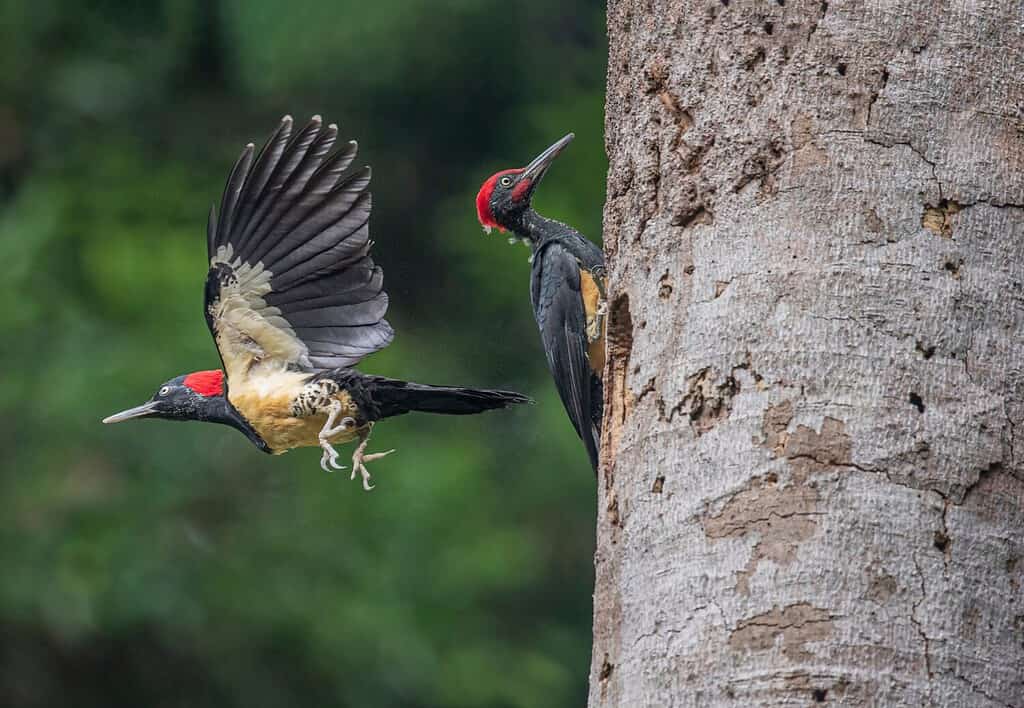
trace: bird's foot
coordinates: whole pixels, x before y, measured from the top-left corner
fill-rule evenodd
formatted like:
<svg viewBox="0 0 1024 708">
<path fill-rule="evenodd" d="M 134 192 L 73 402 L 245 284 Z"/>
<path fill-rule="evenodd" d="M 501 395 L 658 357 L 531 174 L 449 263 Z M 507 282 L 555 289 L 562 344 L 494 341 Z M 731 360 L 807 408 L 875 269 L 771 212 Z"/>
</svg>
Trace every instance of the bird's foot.
<svg viewBox="0 0 1024 708">
<path fill-rule="evenodd" d="M 325 471 L 330 472 L 332 468 L 338 470 L 342 470 L 346 467 L 338 463 L 340 456 L 338 452 L 333 447 L 324 437 L 320 437 L 320 446 L 323 450 L 323 454 L 320 463 L 321 468 Z"/>
<path fill-rule="evenodd" d="M 340 455 L 329 442 L 331 437 L 344 431 L 352 429 L 357 423 L 353 417 L 345 417 L 337 427 L 333 426 L 341 410 L 341 403 L 335 400 L 329 409 L 327 419 L 318 436 L 319 445 L 323 449 L 323 453 L 320 464 L 321 468 L 328 472 L 332 471 L 328 466 L 337 470 L 342 470 L 346 467 L 337 463 Z"/>
<path fill-rule="evenodd" d="M 588 342 L 592 343 L 601 339 L 604 332 L 605 320 L 607 316 L 608 306 L 607 300 L 600 300 L 594 316 L 586 325 L 586 330 Z"/>
<path fill-rule="evenodd" d="M 352 465 L 353 467 L 350 479 L 355 480 L 357 471 L 361 475 L 364 491 L 371 491 L 375 486 L 370 484 L 371 476 L 364 463 L 373 461 L 387 456 L 396 450 L 392 449 L 385 452 L 365 454 L 363 451 L 365 447 L 365 442 L 357 448 L 352 457 Z"/>
</svg>

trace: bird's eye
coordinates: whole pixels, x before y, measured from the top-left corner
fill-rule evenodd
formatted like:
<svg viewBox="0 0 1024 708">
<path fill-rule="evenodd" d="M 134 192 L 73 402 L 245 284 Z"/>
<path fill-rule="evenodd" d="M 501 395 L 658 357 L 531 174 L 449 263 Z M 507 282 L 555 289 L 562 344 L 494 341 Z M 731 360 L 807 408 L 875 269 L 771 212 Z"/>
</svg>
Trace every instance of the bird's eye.
<svg viewBox="0 0 1024 708">
<path fill-rule="evenodd" d="M 170 387 L 168 386 L 164 386 L 159 390 L 158 394 L 162 396 L 163 396 L 167 395 L 170 391 Z"/>
<path fill-rule="evenodd" d="M 508 176 L 504 176 L 499 180 L 499 184 L 503 187 L 509 187 L 512 185 L 513 181 L 512 177 Z"/>
</svg>

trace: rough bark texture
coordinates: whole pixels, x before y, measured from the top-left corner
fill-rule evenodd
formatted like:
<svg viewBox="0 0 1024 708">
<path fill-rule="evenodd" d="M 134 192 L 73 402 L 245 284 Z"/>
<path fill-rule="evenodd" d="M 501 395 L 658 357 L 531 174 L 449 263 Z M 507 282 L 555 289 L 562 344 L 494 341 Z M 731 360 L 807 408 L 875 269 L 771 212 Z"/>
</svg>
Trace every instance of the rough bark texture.
<svg viewBox="0 0 1024 708">
<path fill-rule="evenodd" d="M 611 300 L 598 541 L 590 706 L 752 706 L 757 705 L 1024 706 L 1024 70 L 1024 5 L 1018 0 L 873 0 L 612 0 L 609 5 L 610 53 L 606 145 L 611 160 L 605 221 Z"/>
</svg>

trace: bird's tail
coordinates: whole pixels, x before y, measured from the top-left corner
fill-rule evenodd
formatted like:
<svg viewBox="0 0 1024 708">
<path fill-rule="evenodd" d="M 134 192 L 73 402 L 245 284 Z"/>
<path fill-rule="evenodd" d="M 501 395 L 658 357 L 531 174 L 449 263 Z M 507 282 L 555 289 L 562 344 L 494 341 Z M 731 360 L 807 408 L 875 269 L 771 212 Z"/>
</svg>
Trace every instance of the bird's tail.
<svg viewBox="0 0 1024 708">
<path fill-rule="evenodd" d="M 370 386 L 374 402 L 378 408 L 380 419 L 403 414 L 413 411 L 457 415 L 474 414 L 494 409 L 505 408 L 515 404 L 532 403 L 531 399 L 521 394 L 508 391 L 427 385 L 380 377 L 376 377 Z"/>
</svg>

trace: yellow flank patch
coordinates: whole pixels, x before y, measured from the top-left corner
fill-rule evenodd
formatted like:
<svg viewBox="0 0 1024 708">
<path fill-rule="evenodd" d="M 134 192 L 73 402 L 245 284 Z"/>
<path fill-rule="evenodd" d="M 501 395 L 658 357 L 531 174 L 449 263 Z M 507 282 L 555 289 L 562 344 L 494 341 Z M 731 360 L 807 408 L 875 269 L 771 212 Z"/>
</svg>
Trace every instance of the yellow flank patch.
<svg viewBox="0 0 1024 708">
<path fill-rule="evenodd" d="M 589 360 L 592 370 L 601 376 L 605 361 L 605 341 L 606 317 L 600 316 L 603 302 L 600 288 L 591 272 L 581 267 L 580 272 L 581 294 L 585 310 L 587 327 Z"/>
<path fill-rule="evenodd" d="M 596 318 L 601 299 L 600 289 L 597 284 L 593 276 L 588 270 L 581 268 L 580 273 L 581 294 L 583 300 L 588 326 Z"/>
<path fill-rule="evenodd" d="M 240 382 L 229 379 L 228 388 L 230 402 L 273 450 L 278 452 L 297 447 L 315 446 L 319 444 L 319 433 L 328 418 L 325 412 L 301 417 L 293 416 L 293 404 L 297 396 L 303 391 L 308 374 L 281 370 L 259 376 L 247 376 Z M 332 397 L 341 402 L 343 407 L 336 424 L 347 415 L 358 419 L 358 408 L 347 392 L 340 391 Z M 331 443 L 347 443 L 358 437 L 359 430 L 346 430 L 331 438 Z"/>
</svg>

